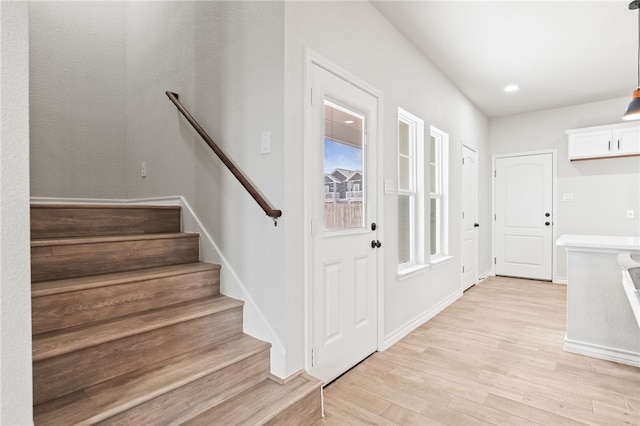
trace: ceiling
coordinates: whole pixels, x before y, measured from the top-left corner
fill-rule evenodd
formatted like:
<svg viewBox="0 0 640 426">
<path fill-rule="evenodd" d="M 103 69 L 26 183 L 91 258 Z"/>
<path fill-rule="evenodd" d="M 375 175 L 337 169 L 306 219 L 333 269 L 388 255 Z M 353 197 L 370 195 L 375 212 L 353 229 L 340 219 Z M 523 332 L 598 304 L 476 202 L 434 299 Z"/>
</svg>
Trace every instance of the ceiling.
<svg viewBox="0 0 640 426">
<path fill-rule="evenodd" d="M 628 10 L 628 1 L 512 1 L 372 1 L 373 5 L 479 108 L 490 118 L 501 116 L 580 104 L 629 96 L 637 86 L 638 48 L 638 10 Z M 511 84 L 519 85 L 519 91 L 506 94 L 502 88 Z"/>
</svg>

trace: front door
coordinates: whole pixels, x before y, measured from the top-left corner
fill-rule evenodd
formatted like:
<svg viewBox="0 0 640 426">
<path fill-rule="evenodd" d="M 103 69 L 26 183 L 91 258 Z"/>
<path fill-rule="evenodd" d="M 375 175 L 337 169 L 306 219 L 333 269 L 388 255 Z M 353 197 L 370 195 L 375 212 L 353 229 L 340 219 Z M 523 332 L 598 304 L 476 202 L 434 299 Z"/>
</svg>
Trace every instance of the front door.
<svg viewBox="0 0 640 426">
<path fill-rule="evenodd" d="M 544 153 L 496 158 L 494 175 L 495 207 L 494 217 L 495 229 L 494 239 L 495 273 L 499 275 L 546 280 L 550 281 L 552 277 L 553 233 L 552 229 L 553 221 L 553 158 L 551 153 Z"/>
<path fill-rule="evenodd" d="M 378 102 L 375 97 L 320 67 L 313 64 L 312 73 L 311 166 L 312 186 L 312 305 L 311 374 L 328 383 L 377 350 L 377 267 L 379 246 L 376 218 L 376 155 Z"/>
<path fill-rule="evenodd" d="M 463 144 L 462 151 L 462 202 L 463 246 L 462 255 L 463 291 L 477 283 L 478 278 L 477 265 L 477 230 L 479 226 L 477 216 L 477 152 Z"/>
</svg>

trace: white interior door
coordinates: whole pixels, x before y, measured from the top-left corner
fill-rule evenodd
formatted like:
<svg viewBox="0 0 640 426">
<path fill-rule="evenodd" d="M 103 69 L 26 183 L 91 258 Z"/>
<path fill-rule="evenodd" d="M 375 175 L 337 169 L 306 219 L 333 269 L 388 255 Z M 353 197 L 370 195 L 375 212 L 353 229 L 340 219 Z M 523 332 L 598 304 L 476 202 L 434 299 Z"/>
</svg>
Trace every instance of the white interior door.
<svg viewBox="0 0 640 426">
<path fill-rule="evenodd" d="M 478 279 L 477 264 L 477 234 L 479 225 L 477 215 L 478 208 L 477 195 L 477 153 L 472 149 L 463 145 L 462 150 L 462 222 L 463 246 L 462 255 L 463 291 L 477 283 Z"/>
<path fill-rule="evenodd" d="M 494 259 L 496 275 L 501 275 L 546 280 L 552 280 L 553 230 L 553 158 L 551 153 L 538 154 L 496 158 L 494 176 L 495 205 L 494 220 Z"/>
<path fill-rule="evenodd" d="M 312 70 L 312 138 L 310 148 L 312 152 L 312 250 L 312 354 L 310 373 L 328 383 L 377 350 L 377 267 L 379 247 L 375 223 L 376 211 L 376 180 L 377 98 L 314 64 Z"/>
</svg>

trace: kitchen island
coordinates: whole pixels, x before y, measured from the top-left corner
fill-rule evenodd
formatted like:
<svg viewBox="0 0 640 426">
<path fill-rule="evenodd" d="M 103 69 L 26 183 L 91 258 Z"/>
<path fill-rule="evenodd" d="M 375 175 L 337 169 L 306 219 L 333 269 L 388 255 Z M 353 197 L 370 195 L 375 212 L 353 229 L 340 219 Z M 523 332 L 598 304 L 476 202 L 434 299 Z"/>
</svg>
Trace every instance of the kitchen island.
<svg viewBox="0 0 640 426">
<path fill-rule="evenodd" d="M 619 253 L 630 253 L 633 257 L 640 256 L 640 237 L 588 235 L 561 235 L 555 244 L 567 250 L 567 318 L 565 342 L 564 348 L 566 351 L 640 367 L 640 331 L 622 284 L 622 272 L 617 260 Z"/>
</svg>

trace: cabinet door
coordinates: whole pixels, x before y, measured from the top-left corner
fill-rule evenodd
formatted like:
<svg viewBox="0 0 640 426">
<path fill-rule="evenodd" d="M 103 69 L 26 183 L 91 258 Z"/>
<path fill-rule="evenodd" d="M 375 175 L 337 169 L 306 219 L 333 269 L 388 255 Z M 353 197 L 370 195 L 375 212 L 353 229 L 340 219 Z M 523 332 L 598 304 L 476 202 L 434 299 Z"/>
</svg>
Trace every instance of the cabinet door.
<svg viewBox="0 0 640 426">
<path fill-rule="evenodd" d="M 640 154 L 640 128 L 628 128 L 624 129 L 620 129 L 616 131 L 615 146 L 615 154 L 619 155 Z"/>
<path fill-rule="evenodd" d="M 600 157 L 611 155 L 612 143 L 612 137 L 613 135 L 611 130 L 607 130 L 605 131 L 598 131 L 580 134 L 571 135 L 569 139 L 568 155 L 570 159 Z"/>
</svg>

